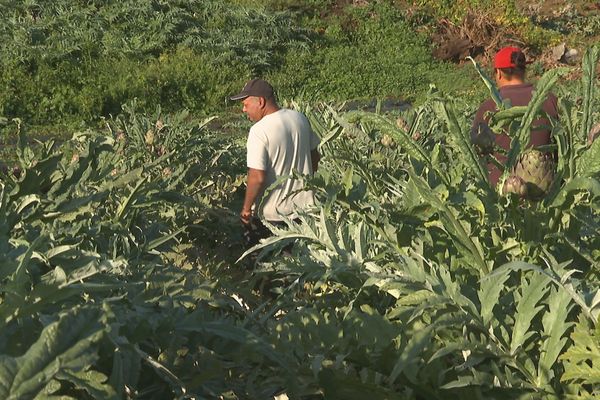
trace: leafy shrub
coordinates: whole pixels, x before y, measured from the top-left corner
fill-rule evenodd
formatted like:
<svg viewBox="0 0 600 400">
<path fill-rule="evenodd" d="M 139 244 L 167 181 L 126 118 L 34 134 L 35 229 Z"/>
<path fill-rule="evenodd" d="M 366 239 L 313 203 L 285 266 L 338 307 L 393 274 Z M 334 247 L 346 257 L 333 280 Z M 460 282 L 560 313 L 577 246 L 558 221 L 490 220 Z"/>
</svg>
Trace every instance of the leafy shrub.
<svg viewBox="0 0 600 400">
<path fill-rule="evenodd" d="M 67 121 L 81 119 L 94 122 L 98 117 L 119 114 L 122 104 L 139 97 L 141 108 L 152 111 L 159 103 L 168 111 L 174 111 L 183 107 L 198 113 L 208 113 L 224 106 L 227 96 L 240 88 L 250 73 L 245 64 L 230 62 L 216 62 L 212 53 L 199 53 L 183 47 L 146 61 L 139 61 L 122 56 L 116 57 L 102 56 L 96 62 L 92 73 L 69 61 L 63 61 L 53 65 L 43 64 L 39 65 L 32 79 L 25 67 L 19 65 L 3 74 L 0 80 L 8 89 L 0 94 L 1 114 L 9 116 L 18 116 L 34 124 L 42 124 L 51 121 Z"/>
<path fill-rule="evenodd" d="M 296 25 L 289 12 L 271 12 L 213 0 L 209 1 L 180 1 L 163 4 L 152 1 L 134 1 L 93 3 L 73 7 L 70 2 L 52 2 L 42 6 L 14 4 L 1 9 L 0 40 L 0 56 L 3 73 L 0 81 L 6 89 L 0 96 L 0 113 L 10 118 L 19 116 L 32 124 L 83 119 L 88 121 L 119 111 L 119 106 L 135 97 L 143 98 L 148 111 L 164 102 L 167 108 L 179 109 L 184 106 L 196 112 L 212 110 L 223 105 L 226 94 L 235 86 L 237 90 L 248 77 L 276 67 L 286 48 L 300 46 L 309 40 L 304 29 Z"/>
<path fill-rule="evenodd" d="M 285 97 L 301 97 L 314 100 L 343 100 L 361 98 L 377 98 L 393 97 L 411 101 L 424 96 L 431 82 L 443 87 L 460 87 L 462 83 L 465 88 L 472 86 L 473 81 L 469 81 L 469 75 L 464 76 L 464 71 L 455 71 L 448 65 L 436 61 L 432 58 L 426 36 L 415 33 L 405 21 L 401 11 L 390 5 L 376 3 L 369 6 L 351 8 L 344 14 L 331 21 L 323 36 L 323 44 L 306 51 L 288 51 L 283 67 L 269 75 Z"/>
</svg>

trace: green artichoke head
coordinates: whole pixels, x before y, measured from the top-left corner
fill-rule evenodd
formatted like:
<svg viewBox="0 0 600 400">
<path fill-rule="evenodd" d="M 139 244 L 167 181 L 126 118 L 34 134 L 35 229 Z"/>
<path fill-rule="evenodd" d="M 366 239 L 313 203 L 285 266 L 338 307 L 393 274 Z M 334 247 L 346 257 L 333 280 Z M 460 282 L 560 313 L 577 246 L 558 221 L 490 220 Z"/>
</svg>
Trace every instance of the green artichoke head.
<svg viewBox="0 0 600 400">
<path fill-rule="evenodd" d="M 527 185 L 527 198 L 531 200 L 538 200 L 545 196 L 553 182 L 555 169 L 555 163 L 551 155 L 537 150 L 529 150 L 520 155 L 514 169 L 513 174 L 521 179 Z"/>
<path fill-rule="evenodd" d="M 384 134 L 380 141 L 383 146 L 386 147 L 395 147 L 395 142 L 393 138 L 387 134 Z"/>
</svg>

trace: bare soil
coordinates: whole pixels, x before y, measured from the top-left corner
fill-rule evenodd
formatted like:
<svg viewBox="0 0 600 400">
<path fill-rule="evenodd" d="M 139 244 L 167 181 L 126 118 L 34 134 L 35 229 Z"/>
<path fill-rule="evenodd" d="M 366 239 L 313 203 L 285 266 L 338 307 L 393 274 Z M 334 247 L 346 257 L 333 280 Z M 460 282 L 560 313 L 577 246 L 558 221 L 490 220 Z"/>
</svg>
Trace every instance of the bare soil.
<svg viewBox="0 0 600 400">
<path fill-rule="evenodd" d="M 516 0 L 516 3 L 519 8 L 525 12 L 529 10 L 536 11 L 539 16 L 551 17 L 555 16 L 565 9 L 565 7 L 573 7 L 578 12 L 583 15 L 588 15 L 600 12 L 600 1 L 586 0 L 573 0 L 569 1 L 559 0 Z"/>
</svg>

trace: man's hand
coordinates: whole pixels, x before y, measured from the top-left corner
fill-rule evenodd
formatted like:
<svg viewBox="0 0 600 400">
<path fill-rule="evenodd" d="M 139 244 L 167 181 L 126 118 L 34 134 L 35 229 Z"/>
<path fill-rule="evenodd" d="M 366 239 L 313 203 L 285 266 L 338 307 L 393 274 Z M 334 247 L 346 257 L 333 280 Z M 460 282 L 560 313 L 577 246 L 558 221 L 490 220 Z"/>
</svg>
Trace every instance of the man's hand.
<svg viewBox="0 0 600 400">
<path fill-rule="evenodd" d="M 247 184 L 245 196 L 240 217 L 243 224 L 249 224 L 253 215 L 252 208 L 264 187 L 266 178 L 266 171 L 248 168 Z"/>
<path fill-rule="evenodd" d="M 312 172 L 313 174 L 317 171 L 319 162 L 321 158 L 320 154 L 318 150 L 319 149 L 315 149 L 311 150 Z"/>
<path fill-rule="evenodd" d="M 242 210 L 240 213 L 240 218 L 241 222 L 245 225 L 249 225 L 252 217 L 252 210 L 248 210 L 242 209 Z"/>
</svg>

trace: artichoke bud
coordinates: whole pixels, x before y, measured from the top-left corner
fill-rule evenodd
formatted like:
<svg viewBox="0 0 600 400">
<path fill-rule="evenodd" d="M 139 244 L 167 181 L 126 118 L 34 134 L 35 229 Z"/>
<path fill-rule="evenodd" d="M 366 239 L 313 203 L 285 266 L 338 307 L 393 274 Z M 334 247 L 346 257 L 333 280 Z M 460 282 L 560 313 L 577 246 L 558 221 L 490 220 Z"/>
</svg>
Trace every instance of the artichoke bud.
<svg viewBox="0 0 600 400">
<path fill-rule="evenodd" d="M 391 136 L 387 135 L 389 134 L 384 134 L 382 138 L 381 139 L 381 144 L 386 147 L 392 147 L 395 143 Z"/>
<path fill-rule="evenodd" d="M 510 175 L 505 181 L 502 190 L 502 194 L 506 195 L 510 193 L 513 193 L 517 195 L 521 198 L 527 197 L 528 192 L 528 188 L 525 182 L 519 177 L 514 175 Z"/>
<path fill-rule="evenodd" d="M 146 132 L 145 137 L 145 141 L 146 145 L 151 146 L 153 145 L 154 141 L 154 131 L 151 129 L 150 129 Z"/>
<path fill-rule="evenodd" d="M 514 169 L 513 174 L 519 177 L 527 185 L 527 197 L 531 200 L 540 200 L 548 191 L 553 182 L 554 178 L 555 163 L 550 155 L 541 152 L 537 150 L 529 150 L 522 154 L 516 164 Z"/>
<path fill-rule="evenodd" d="M 396 126 L 401 129 L 407 132 L 409 131 L 409 128 L 407 122 L 402 117 L 398 117 L 396 121 Z"/>
</svg>

